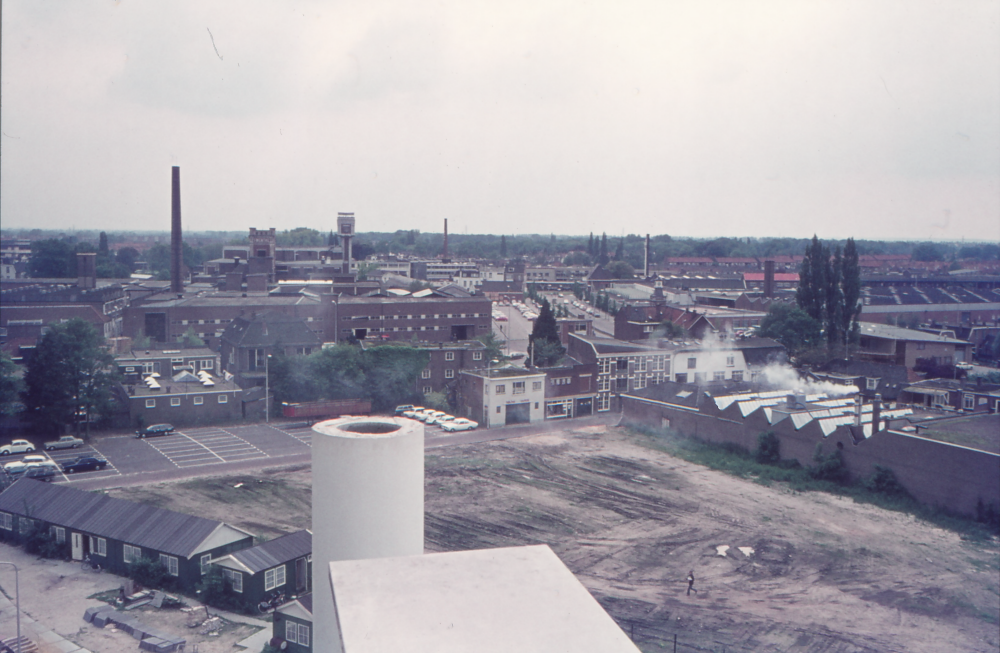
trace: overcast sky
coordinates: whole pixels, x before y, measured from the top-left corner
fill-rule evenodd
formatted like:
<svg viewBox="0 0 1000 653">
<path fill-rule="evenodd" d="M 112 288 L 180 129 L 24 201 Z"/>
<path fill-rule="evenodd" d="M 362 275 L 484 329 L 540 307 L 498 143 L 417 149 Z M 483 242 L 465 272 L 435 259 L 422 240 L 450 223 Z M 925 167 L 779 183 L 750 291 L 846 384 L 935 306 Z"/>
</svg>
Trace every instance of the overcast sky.
<svg viewBox="0 0 1000 653">
<path fill-rule="evenodd" d="M 169 230 L 171 165 L 180 165 L 185 230 L 311 227 L 329 231 L 338 211 L 355 211 L 359 231 L 440 230 L 445 217 L 456 233 L 666 233 L 677 236 L 812 236 L 843 238 L 1000 240 L 1000 1 L 716 2 L 698 0 L 634 2 L 335 2 L 73 1 L 3 0 L 0 210 L 4 227 Z"/>
</svg>

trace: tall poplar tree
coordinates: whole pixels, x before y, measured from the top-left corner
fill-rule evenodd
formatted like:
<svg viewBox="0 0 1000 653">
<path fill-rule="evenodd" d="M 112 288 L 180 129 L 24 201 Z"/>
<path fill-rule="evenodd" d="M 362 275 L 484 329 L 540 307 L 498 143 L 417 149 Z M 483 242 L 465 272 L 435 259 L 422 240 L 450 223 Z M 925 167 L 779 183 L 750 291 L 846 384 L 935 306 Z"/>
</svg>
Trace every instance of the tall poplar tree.
<svg viewBox="0 0 1000 653">
<path fill-rule="evenodd" d="M 824 259 L 824 247 L 815 234 L 807 249 L 800 270 L 800 282 L 796 295 L 797 303 L 808 315 L 822 324 L 825 320 L 826 284 L 825 276 L 827 263 Z"/>
<path fill-rule="evenodd" d="M 832 345 L 843 343 L 843 319 L 844 307 L 842 287 L 842 259 L 840 245 L 835 247 L 832 259 L 829 255 L 829 250 L 824 247 L 826 270 L 825 275 L 826 279 L 826 294 L 825 305 L 826 323 L 825 323 L 827 342 Z"/>
<path fill-rule="evenodd" d="M 502 235 L 500 245 L 500 258 L 507 258 L 507 248 L 506 239 L 504 235 Z"/>
<path fill-rule="evenodd" d="M 592 231 L 590 235 L 587 252 L 591 257 L 595 256 L 595 241 L 594 236 Z"/>
<path fill-rule="evenodd" d="M 844 309 L 842 315 L 843 324 L 842 331 L 846 342 L 857 342 L 859 335 L 859 319 L 862 307 L 859 257 L 857 249 L 853 238 L 848 238 L 844 248 L 842 267 L 842 292 Z"/>
<path fill-rule="evenodd" d="M 599 262 L 600 265 L 606 265 L 609 261 L 607 243 L 607 238 L 606 233 L 603 232 L 600 245 Z"/>
</svg>

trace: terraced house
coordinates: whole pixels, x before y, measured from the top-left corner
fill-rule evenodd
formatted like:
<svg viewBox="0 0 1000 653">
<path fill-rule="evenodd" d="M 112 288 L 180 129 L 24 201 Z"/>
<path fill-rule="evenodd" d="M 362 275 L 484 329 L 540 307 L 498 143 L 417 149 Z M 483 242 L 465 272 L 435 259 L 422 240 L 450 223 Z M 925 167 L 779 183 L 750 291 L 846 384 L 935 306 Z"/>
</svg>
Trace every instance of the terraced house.
<svg viewBox="0 0 1000 653">
<path fill-rule="evenodd" d="M 67 486 L 46 483 L 23 477 L 0 494 L 0 539 L 19 544 L 38 529 L 50 533 L 74 560 L 83 560 L 86 555 L 107 570 L 120 575 L 127 574 L 129 565 L 141 559 L 159 561 L 182 589 L 193 591 L 213 559 L 252 546 L 254 537 L 247 532 L 222 522 L 110 497 L 100 493 L 82 491 Z"/>
</svg>

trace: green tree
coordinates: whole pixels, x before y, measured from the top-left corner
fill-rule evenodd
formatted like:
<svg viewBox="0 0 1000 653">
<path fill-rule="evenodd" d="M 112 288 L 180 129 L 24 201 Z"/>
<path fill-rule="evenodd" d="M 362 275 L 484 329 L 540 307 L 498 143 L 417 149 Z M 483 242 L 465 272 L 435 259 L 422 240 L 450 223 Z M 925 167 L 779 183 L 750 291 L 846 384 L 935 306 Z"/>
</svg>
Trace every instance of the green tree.
<svg viewBox="0 0 1000 653">
<path fill-rule="evenodd" d="M 762 319 L 759 332 L 762 337 L 772 338 L 782 343 L 788 350 L 793 355 L 820 344 L 821 340 L 820 322 L 809 315 L 799 307 L 781 303 L 774 303 L 770 307 L 766 316 Z"/>
<path fill-rule="evenodd" d="M 619 261 L 623 261 L 624 253 L 624 238 L 619 239 L 618 243 L 614 257 L 614 261 L 618 262 Z"/>
<path fill-rule="evenodd" d="M 62 324 L 52 326 L 36 348 L 28 363 L 25 375 L 25 403 L 29 416 L 39 428 L 49 433 L 58 433 L 63 425 L 73 424 L 78 434 L 80 417 L 86 420 L 88 435 L 91 417 L 108 413 L 113 399 L 112 388 L 117 378 L 112 356 L 104 347 L 104 339 L 90 323 L 77 317 Z"/>
<path fill-rule="evenodd" d="M 52 239 L 32 241 L 32 251 L 28 263 L 28 273 L 33 278 L 68 278 L 76 276 L 75 250 L 71 244 L 63 240 Z"/>
<path fill-rule="evenodd" d="M 195 331 L 193 326 L 189 326 L 181 338 L 184 347 L 189 348 L 195 348 L 204 347 L 205 343 L 203 339 L 199 337 Z"/>
<path fill-rule="evenodd" d="M 529 354 L 533 356 L 534 364 L 542 366 L 552 365 L 565 355 L 565 349 L 560 343 L 558 326 L 550 304 L 546 299 L 542 299 L 541 306 L 530 337 Z"/>
<path fill-rule="evenodd" d="M 825 290 L 826 294 L 825 301 L 825 329 L 827 341 L 830 346 L 843 343 L 843 321 L 844 307 L 842 285 L 842 259 L 840 247 L 836 246 L 833 257 L 827 256 L 825 260 L 826 270 L 824 275 L 826 284 Z"/>
<path fill-rule="evenodd" d="M 826 284 L 825 274 L 827 269 L 828 252 L 815 234 L 806 251 L 800 270 L 800 281 L 796 296 L 799 307 L 815 320 L 822 324 L 825 316 Z"/>
<path fill-rule="evenodd" d="M 609 261 L 608 252 L 607 242 L 607 238 L 606 233 L 603 233 L 601 238 L 600 247 L 599 258 L 598 263 L 603 266 L 607 265 Z"/>
<path fill-rule="evenodd" d="M 496 335 L 491 331 L 476 339 L 484 344 L 485 348 L 485 358 L 487 361 L 498 360 L 505 360 L 504 351 L 504 342 L 496 337 Z"/>
<path fill-rule="evenodd" d="M 845 342 L 857 342 L 860 330 L 859 319 L 862 310 L 860 268 L 858 251 L 853 238 L 848 238 L 844 248 L 841 279 L 843 308 L 841 330 L 844 335 Z"/>
<path fill-rule="evenodd" d="M 596 253 L 595 248 L 595 241 L 593 232 L 590 232 L 590 235 L 588 245 L 587 252 L 590 257 L 594 257 Z"/>
<path fill-rule="evenodd" d="M 606 266 L 606 270 L 616 279 L 630 279 L 634 278 L 635 272 L 633 267 L 626 262 L 621 260 L 615 260 Z"/>
<path fill-rule="evenodd" d="M 506 237 L 503 235 L 501 235 L 500 248 L 500 258 L 507 258 L 507 246 Z"/>
<path fill-rule="evenodd" d="M 98 255 L 109 255 L 108 239 L 107 234 L 102 230 L 99 235 Z"/>
<path fill-rule="evenodd" d="M 20 371 L 9 355 L 4 352 L 0 352 L 0 415 L 13 415 L 19 412 L 22 407 L 20 394 L 24 388 L 24 383 L 20 375 Z"/>
</svg>

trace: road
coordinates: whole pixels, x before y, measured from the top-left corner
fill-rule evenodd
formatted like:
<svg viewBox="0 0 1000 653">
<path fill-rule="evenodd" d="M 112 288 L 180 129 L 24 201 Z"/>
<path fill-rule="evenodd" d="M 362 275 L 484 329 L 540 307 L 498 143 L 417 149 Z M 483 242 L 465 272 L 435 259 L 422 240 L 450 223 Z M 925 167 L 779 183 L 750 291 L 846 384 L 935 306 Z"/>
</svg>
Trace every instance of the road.
<svg viewBox="0 0 1000 653">
<path fill-rule="evenodd" d="M 106 469 L 57 475 L 55 482 L 86 490 L 94 490 L 144 485 L 158 482 L 182 480 L 196 477 L 234 474 L 267 468 L 293 467 L 311 464 L 312 425 L 301 423 L 259 423 L 245 425 L 181 429 L 171 435 L 145 439 L 138 439 L 130 435 L 95 436 L 91 442 L 76 449 L 58 450 L 49 454 L 54 461 L 60 463 L 82 455 L 98 455 L 109 461 Z M 425 445 L 427 449 L 517 438 L 542 432 L 559 425 L 549 421 L 537 424 L 453 433 L 448 433 L 436 426 L 425 427 Z M 574 425 L 605 424 L 614 423 L 618 415 L 603 414 L 574 420 Z M 20 458 L 16 456 L 4 462 Z"/>
</svg>

